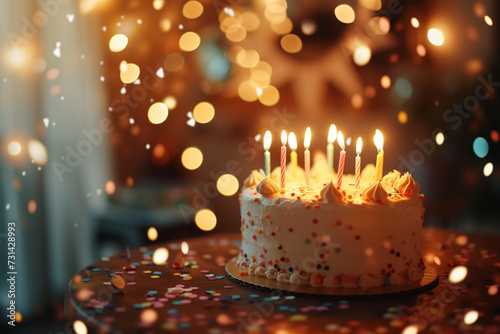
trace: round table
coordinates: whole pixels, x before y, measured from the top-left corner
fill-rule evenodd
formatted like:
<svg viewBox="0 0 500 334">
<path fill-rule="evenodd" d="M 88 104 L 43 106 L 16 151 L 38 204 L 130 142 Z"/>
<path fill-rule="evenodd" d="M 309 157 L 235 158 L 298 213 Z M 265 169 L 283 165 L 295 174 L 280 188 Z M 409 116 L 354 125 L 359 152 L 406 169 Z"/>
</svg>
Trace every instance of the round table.
<svg viewBox="0 0 500 334">
<path fill-rule="evenodd" d="M 238 254 L 240 233 L 212 235 L 186 240 L 190 249 L 187 255 L 182 254 L 180 245 L 182 240 L 143 247 L 98 261 L 75 275 L 68 285 L 65 304 L 68 319 L 86 327 L 89 333 L 160 333 L 168 330 L 183 333 L 282 333 L 413 333 L 416 328 L 429 333 L 500 333 L 500 300 L 498 290 L 500 283 L 500 260 L 498 256 L 500 236 L 462 233 L 438 229 L 425 229 L 423 235 L 423 256 L 427 265 L 433 266 L 439 273 L 439 285 L 423 293 L 366 300 L 331 299 L 290 295 L 277 291 L 260 290 L 240 285 L 229 278 L 225 271 L 225 263 Z M 448 282 L 448 275 L 454 266 L 465 265 L 469 272 L 464 280 L 456 284 Z M 159 247 L 166 247 L 170 254 L 167 265 L 154 265 L 151 260 L 152 253 Z M 185 261 L 197 264 L 191 267 L 177 268 Z M 115 275 L 122 276 L 113 281 L 120 289 L 111 284 Z M 475 310 L 479 318 L 474 321 Z"/>
</svg>

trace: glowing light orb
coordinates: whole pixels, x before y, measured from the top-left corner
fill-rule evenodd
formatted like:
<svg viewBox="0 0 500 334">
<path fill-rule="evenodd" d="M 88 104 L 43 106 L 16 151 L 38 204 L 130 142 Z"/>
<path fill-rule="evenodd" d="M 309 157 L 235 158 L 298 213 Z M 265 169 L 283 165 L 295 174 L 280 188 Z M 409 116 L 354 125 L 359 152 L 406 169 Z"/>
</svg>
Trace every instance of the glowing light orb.
<svg viewBox="0 0 500 334">
<path fill-rule="evenodd" d="M 405 327 L 401 333 L 402 334 L 418 334 L 419 330 L 417 326 L 415 325 L 409 325 Z"/>
<path fill-rule="evenodd" d="M 271 106 L 275 105 L 279 102 L 280 96 L 278 89 L 275 87 L 270 85 L 262 89 L 262 93 L 258 95 L 258 99 L 263 105 L 267 106 Z"/>
<path fill-rule="evenodd" d="M 128 84 L 132 83 L 137 80 L 140 74 L 140 69 L 138 65 L 131 63 L 126 63 L 126 68 L 122 63 L 120 66 L 120 79 L 123 83 Z"/>
<path fill-rule="evenodd" d="M 195 120 L 199 123 L 204 124 L 208 123 L 213 119 L 215 114 L 215 110 L 212 104 L 208 102 L 200 102 L 194 107 L 193 112 L 193 116 Z"/>
<path fill-rule="evenodd" d="M 416 50 L 417 54 L 421 57 L 424 57 L 425 56 L 427 51 L 426 50 L 425 46 L 421 44 L 419 44 L 416 46 Z"/>
<path fill-rule="evenodd" d="M 341 22 L 347 24 L 354 22 L 355 18 L 355 13 L 353 9 L 350 5 L 345 4 L 341 4 L 336 7 L 334 11 L 336 18 Z"/>
<path fill-rule="evenodd" d="M 382 4 L 381 0 L 360 0 L 360 3 L 366 8 L 373 11 L 377 11 L 381 9 L 382 5 Z"/>
<path fill-rule="evenodd" d="M 207 209 L 201 209 L 196 213 L 195 218 L 195 222 L 198 227 L 199 228 L 204 231 L 209 231 L 215 228 L 217 221 L 216 215 L 211 210 Z"/>
<path fill-rule="evenodd" d="M 498 287 L 497 285 L 493 285 L 488 288 L 488 294 L 491 296 L 493 296 L 497 294 L 498 292 Z"/>
<path fill-rule="evenodd" d="M 406 112 L 404 111 L 400 111 L 397 116 L 398 120 L 398 122 L 402 124 L 406 124 L 408 120 L 408 116 Z"/>
<path fill-rule="evenodd" d="M 181 244 L 181 251 L 185 256 L 189 251 L 189 246 L 187 242 L 183 241 Z"/>
<path fill-rule="evenodd" d="M 464 317 L 464 323 L 467 325 L 471 325 L 475 323 L 478 319 L 479 317 L 479 313 L 475 310 L 471 310 L 467 312 Z"/>
<path fill-rule="evenodd" d="M 427 36 L 430 43 L 436 46 L 440 46 L 443 45 L 444 41 L 444 37 L 441 31 L 435 28 L 432 28 L 428 30 Z"/>
<path fill-rule="evenodd" d="M 411 18 L 411 23 L 412 27 L 417 28 L 418 28 L 420 24 L 418 19 L 414 17 Z"/>
<path fill-rule="evenodd" d="M 231 174 L 225 174 L 221 176 L 220 176 L 217 181 L 217 188 L 219 192 L 220 193 L 225 196 L 232 196 L 238 191 L 239 185 L 238 179 L 233 175 Z"/>
<path fill-rule="evenodd" d="M 156 228 L 154 227 L 150 227 L 147 232 L 147 236 L 150 241 L 154 241 L 157 240 L 158 236 L 158 232 Z"/>
<path fill-rule="evenodd" d="M 19 155 L 22 149 L 22 147 L 20 143 L 16 141 L 13 141 L 9 143 L 7 147 L 7 151 L 11 156 L 15 156 Z"/>
<path fill-rule="evenodd" d="M 317 29 L 317 27 L 316 23 L 312 21 L 306 20 L 301 23 L 301 31 L 306 35 L 311 35 L 315 33 Z"/>
<path fill-rule="evenodd" d="M 160 247 L 155 250 L 152 257 L 152 260 L 155 265 L 159 265 L 166 264 L 167 261 L 169 256 L 169 252 L 167 248 L 163 247 Z"/>
<path fill-rule="evenodd" d="M 468 271 L 467 267 L 463 266 L 458 266 L 454 268 L 453 268 L 450 273 L 449 276 L 449 281 L 452 283 L 458 283 L 464 280 L 466 277 L 468 273 Z"/>
<path fill-rule="evenodd" d="M 116 187 L 114 182 L 110 180 L 108 180 L 105 185 L 105 190 L 108 195 L 111 195 L 115 193 Z"/>
<path fill-rule="evenodd" d="M 491 17 L 490 17 L 487 15 L 485 15 L 484 18 L 485 23 L 489 26 L 492 26 L 493 25 L 493 21 L 492 21 Z"/>
<path fill-rule="evenodd" d="M 193 19 L 197 18 L 201 16 L 204 10 L 204 7 L 199 1 L 193 0 L 185 3 L 182 10 L 182 13 L 184 17 L 189 19 Z"/>
<path fill-rule="evenodd" d="M 380 82 L 381 86 L 386 89 L 388 89 L 391 85 L 391 80 L 389 76 L 385 75 L 381 77 Z"/>
<path fill-rule="evenodd" d="M 479 158 L 483 158 L 487 155 L 489 151 L 489 147 L 488 143 L 485 139 L 481 137 L 477 137 L 474 141 L 473 144 L 473 150 L 477 157 L 478 156 Z"/>
<path fill-rule="evenodd" d="M 35 213 L 37 209 L 37 205 L 36 201 L 32 199 L 32 200 L 29 201 L 27 207 L 28 211 L 30 214 L 34 214 Z"/>
<path fill-rule="evenodd" d="M 168 96 L 164 98 L 163 102 L 167 107 L 170 111 L 171 110 L 175 109 L 177 105 L 177 101 L 175 97 L 173 96 Z"/>
<path fill-rule="evenodd" d="M 110 51 L 115 52 L 119 52 L 123 51 L 126 47 L 128 43 L 128 37 L 122 34 L 116 34 L 110 39 L 109 43 L 109 47 Z"/>
<path fill-rule="evenodd" d="M 140 317 L 141 322 L 149 324 L 156 322 L 156 321 L 158 318 L 158 313 L 153 309 L 146 309 L 141 312 Z"/>
<path fill-rule="evenodd" d="M 30 156 L 30 157 L 34 162 L 34 163 L 38 165 L 42 165 L 42 166 L 46 164 L 48 160 L 48 155 L 47 151 L 45 147 L 40 141 L 36 140 L 30 140 L 28 144 L 28 152 Z"/>
<path fill-rule="evenodd" d="M 283 36 L 280 41 L 281 46 L 286 52 L 291 53 L 296 53 L 300 51 L 301 51 L 303 45 L 301 40 L 300 37 L 294 34 L 288 34 L 284 36 Z"/>
<path fill-rule="evenodd" d="M 148 117 L 149 121 L 153 124 L 160 124 L 164 122 L 167 119 L 168 115 L 168 108 L 164 103 L 160 102 L 155 102 L 157 103 L 152 104 L 148 110 Z"/>
<path fill-rule="evenodd" d="M 437 133 L 435 137 L 435 141 L 437 144 L 438 145 L 442 145 L 445 139 L 445 137 L 443 133 L 442 132 L 438 132 L 440 133 Z"/>
<path fill-rule="evenodd" d="M 188 147 L 183 152 L 181 157 L 181 161 L 184 167 L 189 170 L 194 170 L 200 167 L 203 161 L 203 156 L 202 151 L 195 147 Z"/>
<path fill-rule="evenodd" d="M 20 68 L 24 66 L 27 60 L 27 55 L 25 51 L 21 48 L 19 47 L 14 47 L 7 51 L 7 60 L 10 65 L 15 68 Z"/>
<path fill-rule="evenodd" d="M 200 37 L 197 33 L 193 32 L 187 32 L 183 34 L 179 40 L 179 46 L 181 50 L 187 52 L 191 52 L 197 49 L 199 46 L 201 42 L 201 38 Z"/>
<path fill-rule="evenodd" d="M 484 166 L 483 171 L 483 173 L 485 177 L 489 177 L 492 173 L 494 168 L 493 163 L 489 162 Z"/>
<path fill-rule="evenodd" d="M 87 334 L 88 332 L 87 328 L 85 324 L 85 323 L 80 320 L 75 320 L 73 324 L 73 330 L 74 330 L 76 334 Z"/>
<path fill-rule="evenodd" d="M 367 64 L 370 60 L 372 55 L 371 49 L 367 46 L 363 45 L 356 48 L 353 53 L 353 60 L 355 64 L 359 66 L 363 66 Z"/>
</svg>

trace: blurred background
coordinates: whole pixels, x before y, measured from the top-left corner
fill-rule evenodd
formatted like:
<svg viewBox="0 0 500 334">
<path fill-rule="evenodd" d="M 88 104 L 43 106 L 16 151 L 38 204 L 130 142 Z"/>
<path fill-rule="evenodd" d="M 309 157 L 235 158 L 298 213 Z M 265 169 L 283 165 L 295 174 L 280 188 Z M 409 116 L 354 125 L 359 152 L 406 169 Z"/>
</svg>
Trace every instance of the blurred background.
<svg viewBox="0 0 500 334">
<path fill-rule="evenodd" d="M 375 163 L 377 153 L 372 138 L 376 128 L 384 133 L 385 173 L 393 169 L 411 172 L 425 194 L 426 226 L 489 233 L 500 233 L 500 143 L 498 4 L 494 1 L 387 1 L 193 0 L 187 1 L 143 0 L 24 0 L 0 2 L 0 218 L 1 267 L 7 268 L 7 222 L 15 222 L 18 326 L 28 332 L 69 332 L 64 319 L 63 301 L 66 285 L 75 273 L 103 256 L 109 256 L 140 245 L 203 234 L 239 230 L 238 189 L 252 169 L 264 168 L 262 139 L 266 129 L 274 135 L 271 150 L 273 168 L 279 166 L 279 135 L 283 129 L 297 133 L 299 161 L 303 159 L 302 143 L 306 126 L 312 127 L 311 152 L 325 151 L 329 126 L 334 123 L 347 139 L 347 155 L 354 159 L 346 164 L 346 173 L 354 173 L 355 140 L 364 138 L 363 163 Z M 1 273 L 0 309 L 7 307 L 6 270 Z"/>
</svg>

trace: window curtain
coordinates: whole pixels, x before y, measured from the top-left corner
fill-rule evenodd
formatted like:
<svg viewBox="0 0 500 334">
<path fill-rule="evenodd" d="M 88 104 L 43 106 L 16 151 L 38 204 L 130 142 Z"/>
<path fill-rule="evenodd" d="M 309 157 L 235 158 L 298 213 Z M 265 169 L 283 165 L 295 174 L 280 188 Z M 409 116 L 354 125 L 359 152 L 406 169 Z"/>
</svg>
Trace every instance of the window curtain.
<svg viewBox="0 0 500 334">
<path fill-rule="evenodd" d="M 1 48 L 2 54 L 0 72 L 0 138 L 1 142 L 0 179 L 0 215 L 2 219 L 0 239 L 2 268 L 7 267 L 7 226 L 9 221 L 15 222 L 15 236 L 16 308 L 25 319 L 43 313 L 57 300 L 61 301 L 68 283 L 73 274 L 95 261 L 97 254 L 93 252 L 96 229 L 94 217 L 105 208 L 107 199 L 103 186 L 111 178 L 109 140 L 112 124 L 108 118 L 105 97 L 105 83 L 99 79 L 103 74 L 100 51 L 102 28 L 95 17 L 79 15 L 78 2 L 65 0 L 37 1 L 0 1 L 0 27 L 2 39 Z M 2 270 L 2 279 L 0 305 L 4 311 L 10 301 L 5 298 L 9 289 L 6 271 Z"/>
</svg>

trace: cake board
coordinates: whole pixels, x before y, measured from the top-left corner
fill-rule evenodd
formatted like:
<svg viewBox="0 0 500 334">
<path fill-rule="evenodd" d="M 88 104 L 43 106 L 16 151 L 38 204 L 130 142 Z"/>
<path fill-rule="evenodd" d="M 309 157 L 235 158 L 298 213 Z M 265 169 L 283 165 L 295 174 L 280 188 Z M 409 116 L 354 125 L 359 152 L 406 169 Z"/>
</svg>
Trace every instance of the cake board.
<svg viewBox="0 0 500 334">
<path fill-rule="evenodd" d="M 333 299 L 377 299 L 387 297 L 393 297 L 402 296 L 410 294 L 419 294 L 424 292 L 437 286 L 439 282 L 437 271 L 433 267 L 426 266 L 424 274 L 421 280 L 414 282 L 405 284 L 364 288 L 345 288 L 341 287 L 337 288 L 317 287 L 284 283 L 262 277 L 252 275 L 244 276 L 239 275 L 241 271 L 236 262 L 237 258 L 232 258 L 226 265 L 226 271 L 230 279 L 235 281 L 240 284 L 257 289 L 266 290 L 277 290 L 281 291 L 285 294 Z"/>
</svg>

